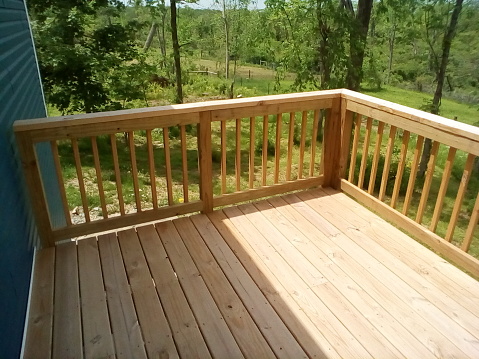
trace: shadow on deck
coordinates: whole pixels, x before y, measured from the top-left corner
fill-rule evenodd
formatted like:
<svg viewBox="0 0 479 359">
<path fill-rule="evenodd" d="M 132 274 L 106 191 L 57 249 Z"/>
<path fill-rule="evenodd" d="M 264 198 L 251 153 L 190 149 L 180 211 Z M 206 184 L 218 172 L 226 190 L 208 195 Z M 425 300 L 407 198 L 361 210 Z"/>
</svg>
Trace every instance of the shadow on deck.
<svg viewBox="0 0 479 359">
<path fill-rule="evenodd" d="M 479 285 L 476 281 L 342 193 L 326 188 L 307 191 L 224 209 L 205 215 L 195 215 L 100 236 L 41 250 L 37 255 L 30 313 L 27 333 L 25 357 L 92 358 L 116 357 L 121 358 L 270 358 L 335 357 L 388 358 L 479 357 Z"/>
</svg>

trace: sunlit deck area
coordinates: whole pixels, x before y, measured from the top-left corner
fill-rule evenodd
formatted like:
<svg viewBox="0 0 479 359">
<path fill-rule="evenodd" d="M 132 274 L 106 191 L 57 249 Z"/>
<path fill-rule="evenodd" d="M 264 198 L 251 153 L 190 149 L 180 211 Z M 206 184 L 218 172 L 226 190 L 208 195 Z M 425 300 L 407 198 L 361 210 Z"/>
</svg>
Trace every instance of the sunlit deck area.
<svg viewBox="0 0 479 359">
<path fill-rule="evenodd" d="M 305 357 L 324 358 L 470 358 L 479 357 L 479 283 L 341 192 L 328 188 L 319 188 L 201 214 L 169 220 L 46 248 L 37 254 L 25 358 L 177 358 L 301 358 Z"/>
</svg>

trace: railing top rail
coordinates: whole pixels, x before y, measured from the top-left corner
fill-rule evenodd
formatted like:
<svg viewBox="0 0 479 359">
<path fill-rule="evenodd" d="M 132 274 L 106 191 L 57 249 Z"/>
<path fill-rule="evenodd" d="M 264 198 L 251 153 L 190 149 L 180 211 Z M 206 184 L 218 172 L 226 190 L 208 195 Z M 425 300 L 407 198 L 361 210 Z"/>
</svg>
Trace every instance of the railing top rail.
<svg viewBox="0 0 479 359">
<path fill-rule="evenodd" d="M 16 121 L 13 127 L 15 132 L 25 132 L 58 128 L 73 125 L 77 126 L 95 123 L 116 123 L 136 119 L 142 119 L 155 118 L 173 115 L 184 115 L 196 113 L 204 111 L 210 111 L 249 107 L 250 108 L 267 105 L 294 103 L 300 101 L 316 100 L 337 98 L 341 96 L 341 90 L 329 90 L 325 91 L 320 91 L 264 96 L 226 100 L 211 101 L 183 104 L 114 111 L 53 117 Z"/>
<path fill-rule="evenodd" d="M 199 112 L 206 111 L 229 110 L 243 108 L 252 108 L 265 105 L 284 104 L 302 101 L 341 98 L 369 107 L 371 111 L 377 111 L 401 117 L 430 127 L 445 133 L 475 141 L 479 147 L 479 127 L 470 125 L 384 100 L 345 89 L 331 90 L 264 96 L 227 100 L 222 100 L 163 106 L 85 114 L 72 115 L 44 118 L 16 121 L 13 127 L 15 132 L 27 132 L 39 130 L 47 131 L 51 129 L 92 124 L 98 125 L 102 124 L 107 125 L 112 123 L 119 124 L 133 120 L 165 117 L 175 115 L 192 115 Z"/>
<path fill-rule="evenodd" d="M 350 90 L 342 89 L 341 92 L 341 97 L 348 100 L 367 106 L 374 110 L 382 111 L 391 114 L 399 116 L 409 120 L 416 121 L 424 125 L 427 125 L 441 131 L 467 138 L 474 141 L 479 145 L 479 127 L 474 126 L 423 111 L 415 109 L 395 103 L 359 93 Z"/>
</svg>

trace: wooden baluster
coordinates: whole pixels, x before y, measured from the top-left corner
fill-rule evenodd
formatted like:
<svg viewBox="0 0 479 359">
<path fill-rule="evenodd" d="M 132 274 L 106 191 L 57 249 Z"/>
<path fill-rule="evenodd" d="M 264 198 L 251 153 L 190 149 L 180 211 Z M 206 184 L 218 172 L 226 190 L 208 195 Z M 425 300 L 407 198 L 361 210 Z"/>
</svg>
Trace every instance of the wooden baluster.
<svg viewBox="0 0 479 359">
<path fill-rule="evenodd" d="M 339 170 L 339 178 L 342 179 L 346 178 L 346 171 L 348 167 L 348 160 L 350 155 L 351 145 L 351 137 L 353 125 L 354 113 L 347 110 L 347 102 L 345 99 L 341 99 L 341 111 L 340 115 L 341 121 L 341 138 L 340 142 L 341 148 Z M 324 139 L 322 140 L 323 144 L 324 144 Z M 323 158 L 324 151 L 322 155 Z"/>
<path fill-rule="evenodd" d="M 158 203 L 157 196 L 155 167 L 154 156 L 152 136 L 152 131 L 147 129 L 146 134 L 147 140 L 148 156 L 150 183 L 152 199 L 153 208 L 156 209 L 158 208 Z"/>
<path fill-rule="evenodd" d="M 137 168 L 136 157 L 136 152 L 134 140 L 134 133 L 135 132 L 132 131 L 128 132 L 128 139 L 129 145 L 130 157 L 132 172 L 133 183 L 137 212 L 141 212 L 141 198 L 139 188 L 138 172 Z"/>
<path fill-rule="evenodd" d="M 268 115 L 264 115 L 266 116 L 263 116 L 263 133 L 262 164 L 262 186 L 266 186 L 267 169 L 268 143 Z"/>
<path fill-rule="evenodd" d="M 368 192 L 369 194 L 373 194 L 375 185 L 378 167 L 381 150 L 382 144 L 382 140 L 385 124 L 384 122 L 379 122 L 378 125 L 376 140 L 375 148 L 373 158 L 369 184 L 368 188 Z"/>
<path fill-rule="evenodd" d="M 411 168 L 411 172 L 409 178 L 407 190 L 405 197 L 402 213 L 405 215 L 407 215 L 411 200 L 414 189 L 416 177 L 417 176 L 418 166 L 420 159 L 422 151 L 424 140 L 424 136 L 418 136 L 416 146 L 412 163 Z"/>
<path fill-rule="evenodd" d="M 235 165 L 236 187 L 236 191 L 240 191 L 241 189 L 241 119 L 236 119 L 236 152 Z"/>
<path fill-rule="evenodd" d="M 170 128 L 167 127 L 163 128 L 164 148 L 165 159 L 166 175 L 167 188 L 168 202 L 169 205 L 173 205 L 174 203 L 173 199 L 172 184 L 171 158 L 170 150 L 169 137 L 169 129 Z"/>
<path fill-rule="evenodd" d="M 220 129 L 221 145 L 221 193 L 224 194 L 226 193 L 226 120 L 222 120 L 220 123 L 221 125 Z"/>
<path fill-rule="evenodd" d="M 67 226 L 72 224 L 71 220 L 71 216 L 68 205 L 68 201 L 67 199 L 64 180 L 60 162 L 57 143 L 56 141 L 51 141 L 50 143 L 54 162 L 55 166 L 56 174 L 59 187 L 60 194 L 62 201 L 62 206 Z"/>
<path fill-rule="evenodd" d="M 422 223 L 422 220 L 426 206 L 434 174 L 435 170 L 435 166 L 439 147 L 439 141 L 434 141 L 431 152 L 430 157 L 427 168 L 427 172 L 423 187 L 420 201 L 416 217 L 416 222 L 420 224 Z"/>
<path fill-rule="evenodd" d="M 360 134 L 361 122 L 361 115 L 357 114 L 356 114 L 354 134 L 352 147 L 349 171 L 348 181 L 352 183 L 354 180 L 354 174 L 356 165 L 358 146 Z"/>
<path fill-rule="evenodd" d="M 319 118 L 318 131 L 322 132 L 321 153 L 320 164 L 319 175 L 324 174 L 324 162 L 325 144 L 325 140 L 324 142 L 326 128 L 325 127 L 326 120 L 328 113 L 329 109 L 321 109 L 320 112 Z M 348 150 L 346 161 L 346 163 L 345 167 L 346 169 L 350 154 L 349 152 L 351 148 L 351 142 L 348 142 L 347 146 Z M 351 133 L 347 135 L 351 140 L 351 136 L 353 125 L 352 116 L 351 119 L 351 124 L 350 129 Z M 341 103 L 345 103 L 347 101 L 341 98 Z M 343 141 L 343 132 L 342 134 L 341 141 Z M 350 112 L 345 109 L 346 112 Z M 342 121 L 340 125 L 343 125 Z M 340 178 L 346 178 L 344 176 Z M 343 108 L 340 109 L 343 111 Z"/>
<path fill-rule="evenodd" d="M 385 160 L 379 195 L 378 200 L 383 201 L 385 196 L 389 175 L 389 171 L 391 163 L 391 159 L 394 147 L 395 137 L 397 128 L 394 126 L 390 126 L 390 130 L 386 152 L 385 156 Z"/>
<path fill-rule="evenodd" d="M 443 206 L 452 170 L 453 164 L 457 149 L 453 147 L 450 147 L 447 159 L 445 165 L 442 178 L 441 183 L 438 194 L 434 211 L 429 229 L 433 232 L 435 232 L 439 221 Z"/>
<path fill-rule="evenodd" d="M 469 223 L 461 248 L 463 251 L 468 252 L 471 244 L 475 229 L 476 229 L 478 223 L 479 217 L 479 193 L 478 193 L 473 211 L 471 214 L 471 217 Z"/>
<path fill-rule="evenodd" d="M 200 193 L 200 198 L 203 203 L 202 213 L 206 213 L 213 212 L 213 196 L 212 173 L 212 161 L 211 126 L 211 112 L 209 111 L 199 113 L 200 120 L 198 127 L 197 145 L 199 154 Z"/>
<path fill-rule="evenodd" d="M 303 111 L 302 114 L 301 130 L 300 147 L 300 152 L 298 173 L 298 177 L 299 179 L 303 178 L 304 159 L 305 145 L 306 132 L 307 120 L 307 115 L 308 115 L 307 111 Z"/>
<path fill-rule="evenodd" d="M 117 150 L 116 135 L 111 133 L 110 138 L 111 145 L 112 151 L 112 155 L 114 167 L 116 184 L 117 193 L 118 197 L 119 207 L 121 215 L 125 215 L 125 209 L 123 196 L 122 191 L 122 187 L 121 176 L 119 167 L 118 154 Z"/>
<path fill-rule="evenodd" d="M 101 171 L 98 148 L 96 137 L 91 137 L 92 151 L 93 153 L 94 163 L 96 175 L 100 201 L 101 205 L 103 218 L 108 218 L 108 214 L 106 205 L 105 196 Z"/>
<path fill-rule="evenodd" d="M 403 135 L 403 139 L 401 147 L 400 158 L 398 165 L 394 187 L 390 205 L 392 208 L 396 208 L 398 198 L 404 172 L 407 157 L 408 147 L 410 136 L 410 132 L 404 129 Z"/>
<path fill-rule="evenodd" d="M 188 203 L 189 202 L 188 179 L 188 166 L 187 149 L 186 134 L 186 130 L 185 125 L 181 125 L 180 128 L 181 141 L 182 161 L 182 167 L 183 189 L 183 197 L 184 203 Z"/>
<path fill-rule="evenodd" d="M 448 242 L 451 242 L 459 215 L 462 204 L 467 187 L 468 183 L 470 179 L 475 157 L 473 154 L 469 154 L 467 158 L 465 168 L 462 176 L 457 195 L 447 230 L 445 238 Z"/>
<path fill-rule="evenodd" d="M 250 134 L 249 165 L 249 188 L 252 189 L 254 184 L 254 167 L 255 145 L 255 119 L 254 117 L 250 117 Z"/>
<path fill-rule="evenodd" d="M 276 129 L 275 153 L 275 167 L 274 178 L 274 182 L 276 185 L 279 181 L 279 171 L 281 152 L 281 142 L 282 120 L 282 114 L 277 114 Z"/>
<path fill-rule="evenodd" d="M 310 158 L 309 177 L 313 177 L 314 175 L 314 170 L 316 159 L 316 148 L 318 132 L 319 115 L 320 111 L 315 109 L 314 113 L 313 124 L 313 128 L 311 141 L 310 152 L 311 160 Z"/>
<path fill-rule="evenodd" d="M 370 140 L 371 136 L 372 125 L 373 119 L 370 117 L 368 117 L 367 122 L 366 129 L 366 133 L 364 138 L 362 156 L 358 181 L 358 187 L 361 188 L 363 187 L 365 172 L 366 172 L 368 156 Z"/>
<path fill-rule="evenodd" d="M 290 181 L 291 180 L 292 160 L 293 142 L 294 136 L 294 128 L 295 114 L 296 113 L 292 112 L 290 114 L 288 140 L 288 147 L 287 160 L 286 177 L 286 181 Z"/>
<path fill-rule="evenodd" d="M 82 171 L 78 143 L 76 138 L 72 138 L 71 141 L 73 151 L 76 170 L 79 187 L 85 219 L 86 223 L 90 222 L 90 217 L 88 205 Z"/>
</svg>

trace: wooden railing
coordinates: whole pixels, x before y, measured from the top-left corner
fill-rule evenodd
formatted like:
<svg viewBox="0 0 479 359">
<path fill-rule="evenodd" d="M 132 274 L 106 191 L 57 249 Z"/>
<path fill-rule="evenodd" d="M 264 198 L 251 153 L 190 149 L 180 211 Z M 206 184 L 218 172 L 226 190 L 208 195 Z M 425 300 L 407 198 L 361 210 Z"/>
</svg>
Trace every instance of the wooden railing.
<svg viewBox="0 0 479 359">
<path fill-rule="evenodd" d="M 40 235 L 45 245 L 52 245 L 59 240 L 199 211 L 208 212 L 217 207 L 321 185 L 341 189 L 469 271 L 479 274 L 479 261 L 466 253 L 471 247 L 479 253 L 479 240 L 475 231 L 479 216 L 478 180 L 468 186 L 479 151 L 479 129 L 453 121 L 346 90 L 335 90 L 200 103 L 33 120 L 17 122 L 15 127 Z M 53 229 L 35 152 L 36 143 L 49 142 L 53 155 L 66 225 Z M 433 139 L 428 169 L 424 178 L 415 178 L 425 138 Z M 458 170 L 452 166 L 462 166 L 463 172 L 458 189 L 451 188 L 455 182 L 449 180 Z M 456 198 L 450 216 L 444 206 L 452 197 Z M 442 170 L 440 186 L 432 186 Z M 431 188 L 438 187 L 438 193 L 431 193 Z"/>
<path fill-rule="evenodd" d="M 51 245 L 60 240 L 198 211 L 208 212 L 216 207 L 276 194 L 321 185 L 324 177 L 321 171 L 322 144 L 316 140 L 322 115 L 326 115 L 325 124 L 331 120 L 333 103 L 340 98 L 340 91 L 320 92 L 169 106 L 154 108 L 60 117 L 16 122 L 15 128 L 40 235 L 45 245 Z M 36 159 L 36 143 L 50 143 L 56 168 L 57 178 L 66 225 L 59 228 L 52 227 L 40 169 Z"/>
<path fill-rule="evenodd" d="M 463 255 L 470 250 L 474 238 L 474 254 L 479 257 L 479 234 L 475 232 L 479 217 L 479 174 L 477 159 L 479 155 L 479 128 L 468 125 L 395 104 L 348 91 L 342 91 L 345 102 L 344 143 L 351 144 L 343 148 L 341 189 L 395 224 L 431 247 L 449 259 L 477 275 L 479 274 L 479 260 Z M 424 146 L 428 138 L 430 142 L 430 154 L 424 176 L 418 176 Z M 473 166 L 476 166 L 474 184 L 468 187 L 473 171 Z"/>
</svg>

